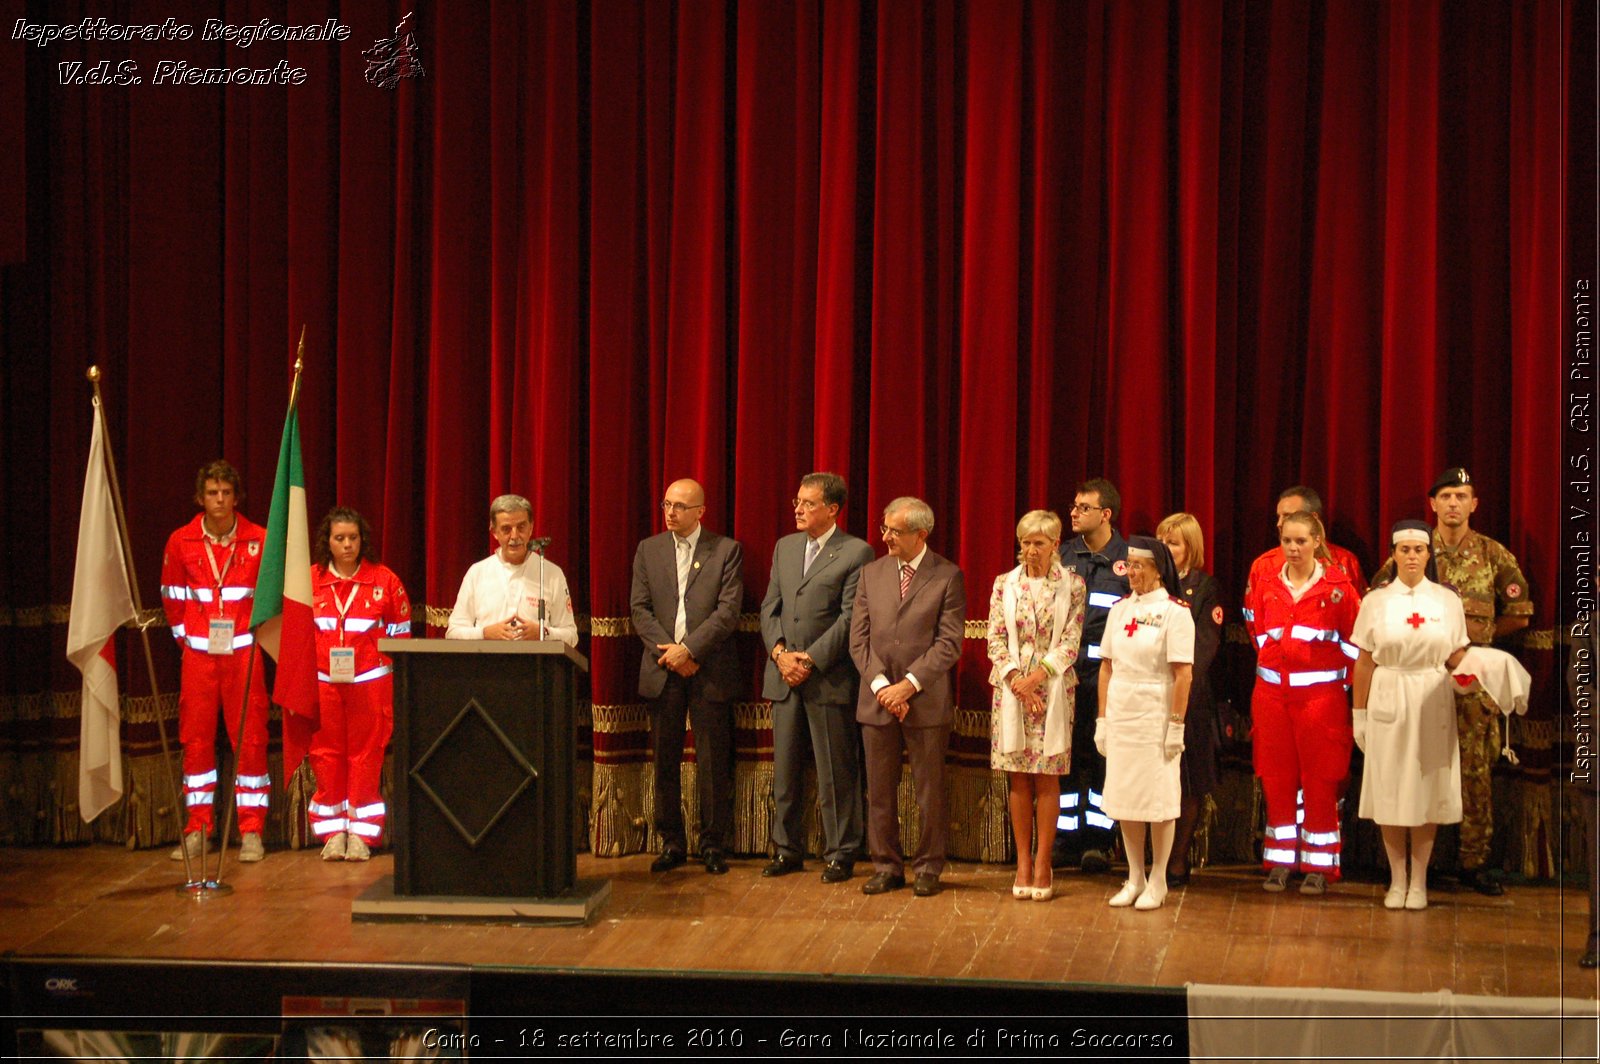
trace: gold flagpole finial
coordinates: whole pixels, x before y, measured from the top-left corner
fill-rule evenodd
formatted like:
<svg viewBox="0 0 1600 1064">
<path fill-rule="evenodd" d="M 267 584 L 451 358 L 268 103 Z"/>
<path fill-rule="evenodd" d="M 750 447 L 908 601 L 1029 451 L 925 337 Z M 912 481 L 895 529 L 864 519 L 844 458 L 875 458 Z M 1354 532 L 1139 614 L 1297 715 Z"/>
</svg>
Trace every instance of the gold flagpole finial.
<svg viewBox="0 0 1600 1064">
<path fill-rule="evenodd" d="M 297 402 L 301 376 L 303 369 L 303 360 L 306 330 L 307 326 L 303 323 L 301 332 L 297 347 L 296 357 L 293 368 L 294 374 L 291 384 L 290 407 L 293 408 Z"/>
<path fill-rule="evenodd" d="M 91 365 L 86 372 L 86 378 L 92 383 L 98 384 L 101 374 L 97 365 Z"/>
</svg>

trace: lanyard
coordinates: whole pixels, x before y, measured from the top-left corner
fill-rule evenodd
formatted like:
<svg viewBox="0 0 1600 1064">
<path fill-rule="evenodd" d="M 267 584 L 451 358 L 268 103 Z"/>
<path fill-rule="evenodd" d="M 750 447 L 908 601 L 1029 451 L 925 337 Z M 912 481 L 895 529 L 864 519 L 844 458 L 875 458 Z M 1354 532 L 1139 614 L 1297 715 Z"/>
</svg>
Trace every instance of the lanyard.
<svg viewBox="0 0 1600 1064">
<path fill-rule="evenodd" d="M 333 601 L 339 616 L 339 639 L 340 645 L 344 645 L 345 625 L 346 615 L 360 589 L 360 585 L 355 582 L 353 576 L 349 578 L 340 577 L 341 581 L 347 579 L 352 585 L 349 594 L 341 604 L 336 587 L 332 594 Z"/>
<path fill-rule="evenodd" d="M 230 566 L 237 548 L 237 540 L 229 544 L 227 555 L 219 569 L 214 554 L 213 544 L 206 542 L 202 544 L 203 550 L 214 578 L 215 584 L 215 593 L 217 612 L 219 616 L 224 612 L 222 590 L 224 577 Z"/>
</svg>

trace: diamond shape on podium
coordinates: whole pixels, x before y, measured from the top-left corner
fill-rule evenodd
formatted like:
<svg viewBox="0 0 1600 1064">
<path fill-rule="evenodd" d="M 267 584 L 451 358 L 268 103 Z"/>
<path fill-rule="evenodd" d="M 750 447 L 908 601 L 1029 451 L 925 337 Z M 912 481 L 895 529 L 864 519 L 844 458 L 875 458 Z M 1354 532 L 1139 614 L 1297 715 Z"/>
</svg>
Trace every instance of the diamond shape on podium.
<svg viewBox="0 0 1600 1064">
<path fill-rule="evenodd" d="M 476 699 L 470 699 L 411 768 L 408 774 L 470 848 L 477 848 L 523 792 L 539 779 L 539 774 Z M 491 789 L 490 782 L 502 784 Z"/>
</svg>

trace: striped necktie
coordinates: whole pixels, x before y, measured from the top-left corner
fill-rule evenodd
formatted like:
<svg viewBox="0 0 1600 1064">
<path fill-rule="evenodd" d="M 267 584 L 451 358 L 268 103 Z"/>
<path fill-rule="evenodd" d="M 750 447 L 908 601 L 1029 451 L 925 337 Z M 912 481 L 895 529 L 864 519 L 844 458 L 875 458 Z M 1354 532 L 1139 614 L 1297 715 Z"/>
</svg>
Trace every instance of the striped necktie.
<svg viewBox="0 0 1600 1064">
<path fill-rule="evenodd" d="M 900 596 L 903 599 L 906 595 L 915 573 L 915 569 L 909 564 L 902 564 L 900 571 L 900 580 L 899 584 Z"/>
</svg>

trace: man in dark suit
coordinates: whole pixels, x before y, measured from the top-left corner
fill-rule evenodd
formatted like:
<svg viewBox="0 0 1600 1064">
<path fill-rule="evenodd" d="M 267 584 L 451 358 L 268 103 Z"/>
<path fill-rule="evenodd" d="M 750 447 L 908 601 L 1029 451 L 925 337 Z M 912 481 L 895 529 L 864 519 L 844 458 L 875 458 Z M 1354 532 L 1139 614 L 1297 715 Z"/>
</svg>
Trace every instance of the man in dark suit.
<svg viewBox="0 0 1600 1064">
<path fill-rule="evenodd" d="M 782 539 L 775 546 L 768 589 L 761 608 L 761 630 L 768 652 L 762 695 L 772 701 L 775 810 L 771 836 L 776 855 L 761 873 L 770 878 L 803 869 L 803 763 L 808 733 L 816 764 L 824 843 L 823 882 L 840 883 L 852 878 L 854 861 L 863 844 L 863 820 L 858 753 L 859 733 L 852 710 L 859 678 L 849 655 L 850 624 L 860 569 L 874 558 L 868 543 L 837 528 L 837 517 L 846 499 L 846 482 L 835 473 L 817 472 L 803 477 L 793 503 L 797 532 Z"/>
<path fill-rule="evenodd" d="M 733 744 L 732 705 L 741 687 L 740 663 L 732 639 L 742 603 L 741 548 L 737 542 L 706 530 L 700 523 L 706 507 L 702 486 L 685 478 L 670 485 L 661 504 L 667 531 L 640 542 L 634 559 L 630 603 L 633 628 L 644 644 L 638 691 L 650 703 L 655 764 L 655 828 L 664 840 L 663 852 L 651 865 L 652 872 L 665 872 L 687 861 L 687 841 L 681 802 L 681 769 L 687 713 L 696 738 L 697 770 L 702 825 L 698 847 L 707 873 L 724 874 L 728 869 L 724 848 L 733 831 Z"/>
<path fill-rule="evenodd" d="M 923 824 L 917 852 L 913 857 L 916 896 L 936 895 L 944 863 L 948 822 L 945 793 L 945 755 L 954 718 L 954 696 L 951 670 L 960 658 L 965 606 L 963 574 L 955 564 L 925 548 L 935 521 L 930 507 L 918 498 L 901 497 L 886 506 L 880 531 L 889 553 L 862 568 L 851 624 L 851 654 L 861 675 L 856 716 L 862 728 L 868 785 L 868 840 L 876 873 L 862 888 L 865 894 L 879 894 L 906 885 L 896 803 L 903 750 L 908 752 Z"/>
</svg>

